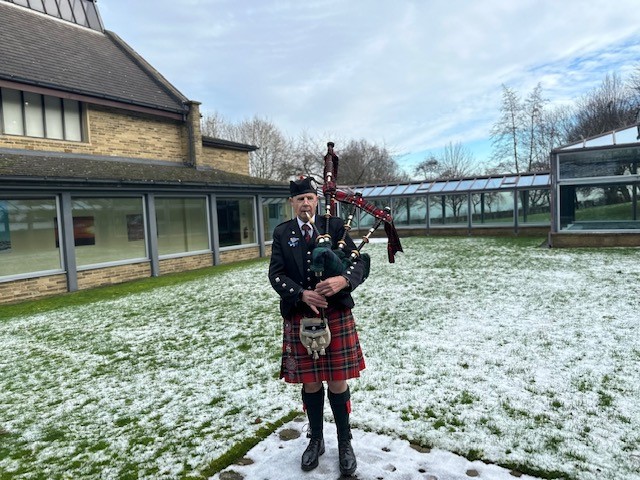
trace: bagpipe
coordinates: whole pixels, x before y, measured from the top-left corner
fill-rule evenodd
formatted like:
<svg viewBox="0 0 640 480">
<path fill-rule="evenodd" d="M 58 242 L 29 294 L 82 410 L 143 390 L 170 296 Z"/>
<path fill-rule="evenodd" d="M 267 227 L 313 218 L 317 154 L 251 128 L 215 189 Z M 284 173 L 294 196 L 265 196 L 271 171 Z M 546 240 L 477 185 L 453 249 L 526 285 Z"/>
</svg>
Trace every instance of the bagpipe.
<svg viewBox="0 0 640 480">
<path fill-rule="evenodd" d="M 325 234 L 320 234 L 316 226 L 311 221 L 311 216 L 307 220 L 312 224 L 317 236 L 316 245 L 312 253 L 311 269 L 319 279 L 340 275 L 357 262 L 362 262 L 364 274 L 363 279 L 367 278 L 370 272 L 370 255 L 360 252 L 369 241 L 373 233 L 383 224 L 388 241 L 387 250 L 389 263 L 394 263 L 396 253 L 403 251 L 397 231 L 393 223 L 390 207 L 380 208 L 365 199 L 360 192 L 346 191 L 337 187 L 339 158 L 334 152 L 334 142 L 328 142 L 326 155 L 324 157 L 324 165 L 322 193 L 324 197 L 325 209 L 324 217 L 325 223 Z M 310 355 L 316 359 L 323 355 L 331 340 L 331 336 L 323 310 L 319 318 L 303 318 L 300 327 L 300 339 Z M 348 251 L 346 238 L 352 228 L 352 223 L 358 209 L 373 216 L 375 221 L 356 248 Z M 332 217 L 336 216 L 338 202 L 350 207 L 344 226 L 343 237 L 336 242 L 337 247 L 333 249 L 333 240 L 330 234 L 330 222 Z"/>
</svg>

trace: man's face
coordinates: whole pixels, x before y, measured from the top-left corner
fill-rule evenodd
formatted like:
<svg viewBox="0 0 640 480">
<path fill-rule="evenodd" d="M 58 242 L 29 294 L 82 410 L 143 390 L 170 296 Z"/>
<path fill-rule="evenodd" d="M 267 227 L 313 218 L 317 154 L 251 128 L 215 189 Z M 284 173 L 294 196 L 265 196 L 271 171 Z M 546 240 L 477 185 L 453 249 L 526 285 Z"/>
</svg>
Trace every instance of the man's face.
<svg viewBox="0 0 640 480">
<path fill-rule="evenodd" d="M 290 198 L 290 202 L 294 211 L 295 215 L 305 222 L 315 214 L 318 203 L 318 196 L 314 193 L 307 193 L 299 195 Z"/>
</svg>

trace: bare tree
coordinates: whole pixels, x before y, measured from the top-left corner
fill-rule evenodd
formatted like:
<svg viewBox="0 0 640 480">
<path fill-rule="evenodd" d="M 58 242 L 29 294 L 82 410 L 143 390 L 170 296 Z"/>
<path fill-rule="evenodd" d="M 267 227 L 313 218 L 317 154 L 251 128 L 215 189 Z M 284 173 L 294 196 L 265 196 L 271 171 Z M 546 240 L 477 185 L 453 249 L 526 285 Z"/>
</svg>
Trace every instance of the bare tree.
<svg viewBox="0 0 640 480">
<path fill-rule="evenodd" d="M 422 161 L 416 165 L 413 171 L 414 175 L 418 177 L 422 178 L 426 180 L 432 180 L 438 177 L 439 171 L 439 161 L 434 155 L 430 154 Z"/>
<path fill-rule="evenodd" d="M 233 131 L 234 125 L 230 122 L 219 112 L 215 111 L 215 112 L 203 116 L 201 124 L 202 134 L 214 138 L 232 140 L 231 137 L 234 133 Z"/>
<path fill-rule="evenodd" d="M 351 140 L 341 148 L 336 143 L 336 151 L 340 158 L 339 171 L 340 183 L 351 185 L 393 182 L 405 180 L 407 176 L 402 173 L 398 164 L 386 147 L 369 143 L 366 139 Z"/>
<path fill-rule="evenodd" d="M 289 161 L 292 151 L 292 142 L 286 138 L 276 125 L 267 119 L 254 116 L 253 118 L 241 122 L 237 127 L 237 138 L 242 142 L 252 145 L 259 146 L 258 150 L 251 152 L 250 159 L 250 172 L 253 176 L 266 179 L 277 180 L 282 180 L 282 171 L 281 167 Z"/>
<path fill-rule="evenodd" d="M 218 112 L 204 116 L 202 123 L 202 130 L 204 135 L 257 146 L 258 150 L 251 152 L 249 168 L 251 175 L 260 178 L 275 180 L 285 180 L 288 176 L 287 167 L 292 161 L 293 146 L 291 141 L 287 139 L 275 124 L 270 120 L 256 116 L 242 121 L 238 124 L 234 124 L 228 121 Z"/>
<path fill-rule="evenodd" d="M 511 171 L 519 172 L 521 168 L 520 163 L 521 160 L 519 147 L 520 133 L 524 126 L 523 107 L 520 97 L 516 91 L 502 84 L 502 104 L 500 110 L 500 117 L 491 130 L 491 134 L 494 160 L 502 167 Z"/>
<path fill-rule="evenodd" d="M 462 178 L 468 176 L 473 175 L 475 171 L 475 159 L 471 151 L 466 148 L 459 142 L 449 142 L 444 148 L 442 154 L 438 159 L 439 167 L 439 178 Z"/>
<path fill-rule="evenodd" d="M 525 171 L 528 172 L 534 171 L 539 164 L 543 163 L 543 159 L 548 157 L 548 152 L 542 150 L 540 142 L 544 128 L 543 122 L 544 118 L 543 112 L 546 101 L 542 96 L 542 87 L 539 82 L 524 101 L 522 107 L 522 113 L 524 124 L 520 136 L 522 140 L 523 150 L 523 156 L 526 161 Z"/>
<path fill-rule="evenodd" d="M 568 136 L 568 141 L 574 141 L 598 135 L 614 129 L 626 126 L 635 122 L 637 111 L 637 104 L 634 100 L 634 88 L 624 84 L 617 73 L 607 74 L 601 84 L 593 90 L 579 98 L 575 105 L 574 116 L 574 125 Z"/>
</svg>

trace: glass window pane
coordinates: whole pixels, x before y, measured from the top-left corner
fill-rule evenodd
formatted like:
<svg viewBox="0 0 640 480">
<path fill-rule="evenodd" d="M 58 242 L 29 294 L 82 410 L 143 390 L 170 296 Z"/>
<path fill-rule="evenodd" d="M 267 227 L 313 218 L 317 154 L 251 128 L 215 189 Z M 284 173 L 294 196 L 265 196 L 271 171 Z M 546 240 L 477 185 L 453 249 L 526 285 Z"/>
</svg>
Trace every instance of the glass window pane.
<svg viewBox="0 0 640 480">
<path fill-rule="evenodd" d="M 357 220 L 355 223 L 354 227 L 360 228 L 360 229 L 372 227 L 376 219 L 374 216 L 359 208 L 356 216 Z M 390 205 L 390 199 L 385 197 L 385 198 L 368 199 L 370 203 L 374 205 L 378 208 L 384 208 Z"/>
<path fill-rule="evenodd" d="M 87 16 L 87 19 L 90 27 L 96 30 L 101 30 L 101 27 L 95 4 L 94 2 L 90 1 L 84 0 L 84 4 Z"/>
<path fill-rule="evenodd" d="M 609 150 L 597 151 L 580 152 L 559 155 L 559 178 L 563 179 L 572 178 L 582 178 L 612 176 L 621 176 L 634 174 L 638 172 L 638 168 L 640 161 L 640 148 L 633 147 Z"/>
<path fill-rule="evenodd" d="M 414 184 L 410 184 L 407 188 L 403 193 L 408 194 L 412 194 L 417 192 L 417 190 L 424 184 L 418 183 Z M 428 188 L 430 186 L 430 182 L 423 185 Z"/>
<path fill-rule="evenodd" d="M 45 110 L 45 116 L 46 138 L 63 139 L 64 135 L 62 112 L 62 100 L 58 98 L 49 96 L 44 96 Z"/>
<path fill-rule="evenodd" d="M 467 225 L 468 211 L 467 193 L 461 195 L 434 195 L 429 197 L 429 202 L 430 224 L 434 226 L 441 225 Z"/>
<path fill-rule="evenodd" d="M 42 3 L 42 0 L 29 0 L 30 5 L 30 9 L 31 8 L 40 12 L 44 12 L 45 11 Z"/>
<path fill-rule="evenodd" d="M 498 178 L 492 178 L 488 180 L 486 186 L 483 188 L 488 189 L 495 189 L 499 188 L 503 180 L 503 176 Z"/>
<path fill-rule="evenodd" d="M 466 191 L 470 189 L 475 180 L 463 180 L 456 186 L 456 191 Z"/>
<path fill-rule="evenodd" d="M 143 205 L 141 196 L 133 198 L 74 198 L 72 208 L 76 259 L 79 266 L 147 258 L 146 250 Z"/>
<path fill-rule="evenodd" d="M 276 226 L 284 221 L 293 217 L 290 204 L 286 198 L 263 198 L 263 215 L 265 240 L 268 241 L 273 240 L 273 232 Z"/>
<path fill-rule="evenodd" d="M 254 205 L 253 199 L 241 198 L 219 198 L 217 202 L 218 227 L 219 243 L 220 247 L 257 243 L 256 239 Z"/>
<path fill-rule="evenodd" d="M 434 182 L 430 190 L 429 189 L 429 193 L 439 192 L 442 191 L 442 190 L 446 184 L 446 181 L 441 181 L 437 182 Z"/>
<path fill-rule="evenodd" d="M 60 18 L 60 16 L 56 0 L 44 0 L 44 4 L 45 8 L 47 14 Z"/>
<path fill-rule="evenodd" d="M 503 225 L 507 224 L 514 225 L 514 191 L 508 191 L 498 192 L 494 191 L 489 192 L 477 193 L 472 195 L 472 224 L 494 224 Z"/>
<path fill-rule="evenodd" d="M 79 102 L 73 100 L 63 99 L 64 119 L 65 139 L 73 141 L 82 141 L 81 107 Z"/>
<path fill-rule="evenodd" d="M 449 180 L 443 187 L 441 191 L 444 192 L 448 192 L 455 191 L 459 183 L 460 183 L 459 180 Z"/>
<path fill-rule="evenodd" d="M 530 186 L 533 184 L 534 176 L 532 175 L 527 175 L 525 176 L 521 176 L 517 183 L 518 188 L 519 187 L 525 187 Z"/>
<path fill-rule="evenodd" d="M 503 183 L 499 186 L 502 188 L 511 188 L 515 186 L 518 182 L 519 177 L 503 177 L 502 182 Z"/>
<path fill-rule="evenodd" d="M 44 137 L 44 123 L 42 103 L 42 96 L 38 94 L 27 92 L 23 92 L 26 131 L 26 136 L 40 137 Z"/>
<path fill-rule="evenodd" d="M 573 230 L 578 231 L 601 230 L 640 229 L 640 220 L 638 216 L 638 201 L 633 192 L 634 184 L 600 185 L 595 184 L 584 186 L 561 186 L 560 193 L 560 226 L 562 230 Z"/>
<path fill-rule="evenodd" d="M 208 250 L 209 246 L 207 206 L 206 198 L 158 198 L 156 200 L 156 212 L 159 254 L 163 255 Z"/>
<path fill-rule="evenodd" d="M 84 10 L 82 0 L 71 0 L 71 4 L 76 21 L 77 24 L 84 26 L 88 26 L 88 24 Z"/>
<path fill-rule="evenodd" d="M 61 270 L 61 258 L 58 246 L 57 219 L 58 215 L 56 202 L 54 198 L 45 198 L 41 199 L 0 199 L 0 277 L 5 276 L 55 270 Z"/>
<path fill-rule="evenodd" d="M 15 4 L 27 7 L 29 7 L 28 0 L 12 0 Z"/>
<path fill-rule="evenodd" d="M 475 180 L 473 184 L 470 188 L 474 190 L 481 190 L 485 188 L 489 180 L 490 179 L 484 178 L 483 179 L 479 179 Z"/>
<path fill-rule="evenodd" d="M 368 193 L 367 197 L 375 197 L 380 196 L 385 188 L 384 186 L 377 186 L 379 187 L 374 187 L 372 191 Z M 364 197 L 364 192 L 363 195 Z"/>
<path fill-rule="evenodd" d="M 69 3 L 69 0 L 58 0 L 59 4 L 60 14 L 61 12 L 61 18 L 72 22 L 76 22 L 75 21 L 71 7 Z"/>
<path fill-rule="evenodd" d="M 532 185 L 535 186 L 549 186 L 550 184 L 550 175 L 548 174 L 536 174 Z"/>
<path fill-rule="evenodd" d="M 1 88 L 2 98 L 2 119 L 3 133 L 14 135 L 24 135 L 23 118 L 22 99 L 21 92 L 16 90 Z"/>
<path fill-rule="evenodd" d="M 531 189 L 529 190 L 523 190 L 518 192 L 518 220 L 519 224 L 541 224 L 550 225 L 550 214 L 551 210 L 550 203 L 550 191 L 545 189 Z"/>
</svg>

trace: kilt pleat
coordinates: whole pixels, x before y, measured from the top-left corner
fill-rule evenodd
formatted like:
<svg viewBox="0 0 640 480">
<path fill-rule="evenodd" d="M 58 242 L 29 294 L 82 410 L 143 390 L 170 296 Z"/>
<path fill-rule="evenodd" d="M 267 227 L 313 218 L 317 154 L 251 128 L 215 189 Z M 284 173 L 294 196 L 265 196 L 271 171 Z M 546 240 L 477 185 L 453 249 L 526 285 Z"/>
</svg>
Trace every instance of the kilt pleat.
<svg viewBox="0 0 640 480">
<path fill-rule="evenodd" d="M 355 320 L 350 309 L 346 308 L 339 309 L 328 307 L 325 311 L 332 337 L 325 355 L 314 360 L 302 344 L 299 337 L 300 322 L 303 313 L 296 313 L 289 318 L 283 319 L 283 336 L 282 357 L 280 377 L 289 383 L 310 383 L 324 381 L 340 381 L 361 376 L 359 372 L 365 368 L 365 364 L 356 329 Z"/>
</svg>

